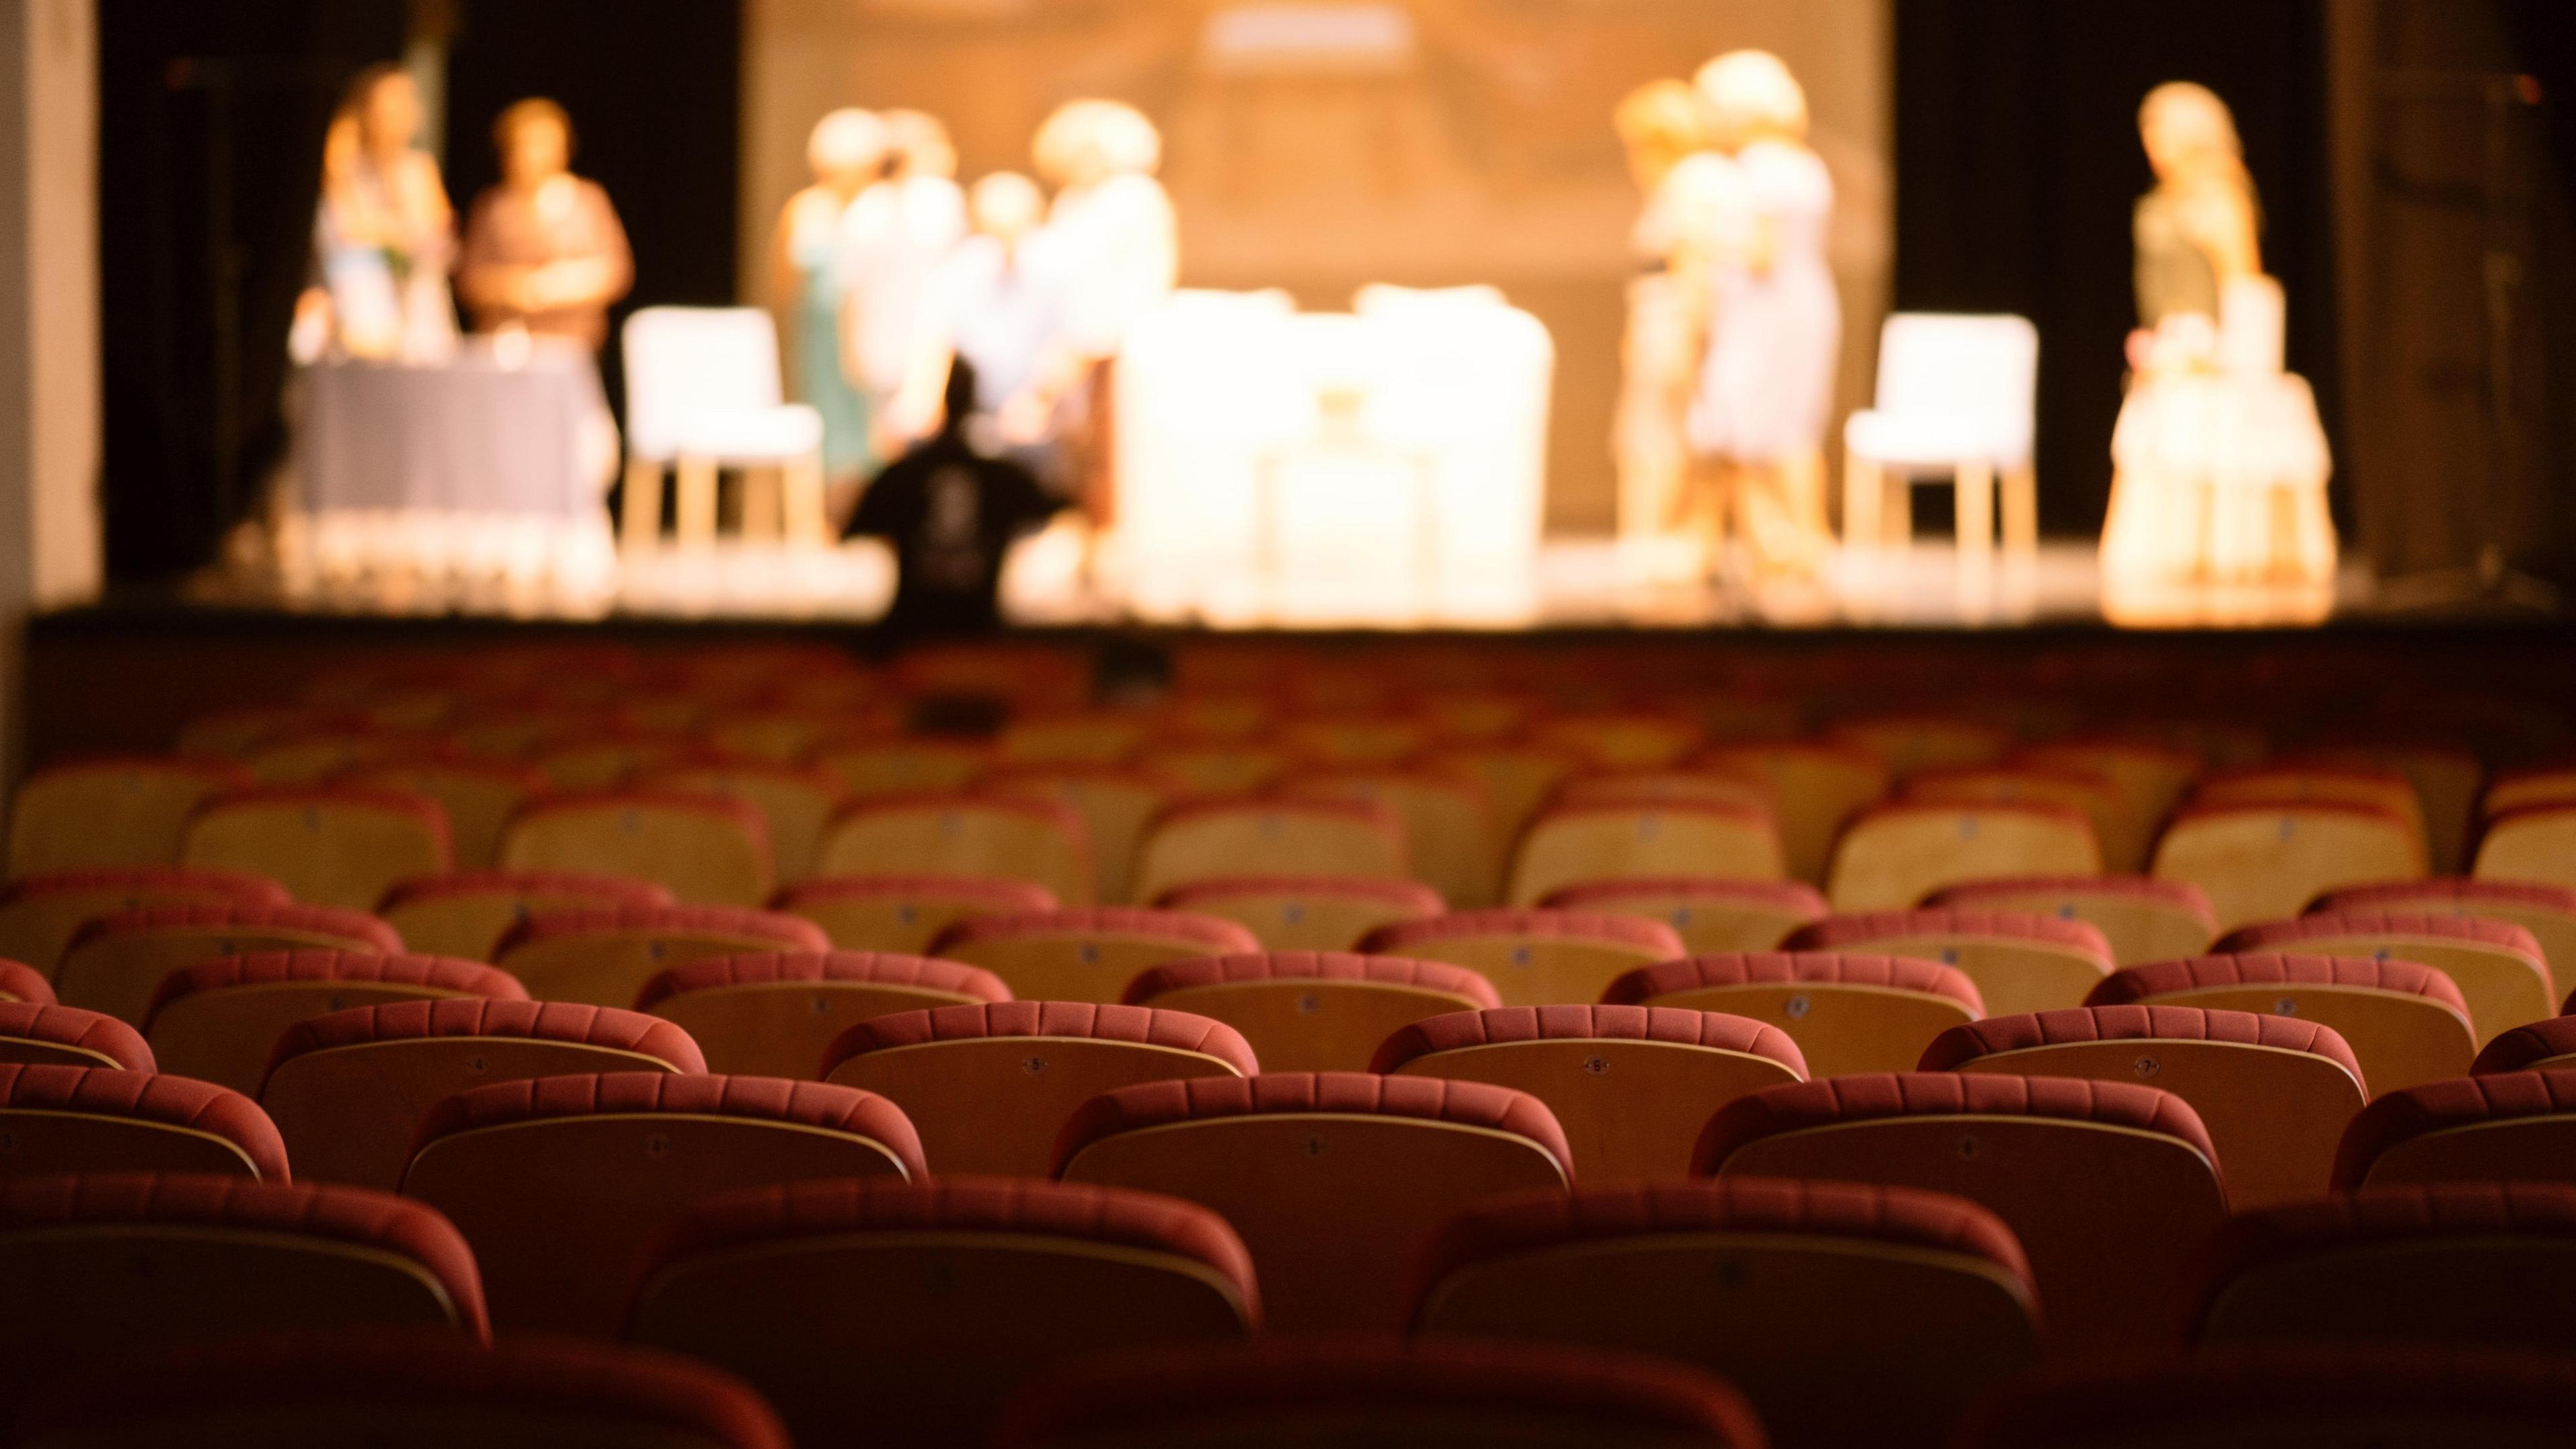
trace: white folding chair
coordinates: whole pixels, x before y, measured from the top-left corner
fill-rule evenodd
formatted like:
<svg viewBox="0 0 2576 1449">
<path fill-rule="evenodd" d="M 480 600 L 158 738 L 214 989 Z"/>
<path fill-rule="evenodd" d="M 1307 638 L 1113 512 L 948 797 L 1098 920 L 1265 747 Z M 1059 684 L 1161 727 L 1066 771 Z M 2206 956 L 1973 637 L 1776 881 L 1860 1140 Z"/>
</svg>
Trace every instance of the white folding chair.
<svg viewBox="0 0 2576 1449">
<path fill-rule="evenodd" d="M 2032 322 L 2018 316 L 1905 313 L 1888 316 L 1882 333 L 1875 408 L 1851 414 L 1845 429 L 1845 543 L 1862 546 L 1911 542 L 1911 488 L 1948 474 L 1955 487 L 1958 546 L 1963 556 L 1985 556 L 1993 549 L 1994 488 L 2001 479 L 2003 540 L 2007 555 L 2034 556 L 2037 542 L 2036 493 L 2032 457 L 2038 336 Z"/>
<path fill-rule="evenodd" d="M 676 536 L 682 544 L 707 544 L 716 534 L 717 472 L 725 466 L 751 470 L 744 489 L 744 533 L 782 532 L 792 542 L 821 545 L 826 533 L 821 456 L 822 422 L 813 407 L 784 403 L 777 340 L 771 315 L 760 309 L 656 306 L 632 313 L 622 328 L 628 431 L 621 541 L 629 548 L 649 547 L 658 535 L 663 471 L 676 472 Z"/>
</svg>

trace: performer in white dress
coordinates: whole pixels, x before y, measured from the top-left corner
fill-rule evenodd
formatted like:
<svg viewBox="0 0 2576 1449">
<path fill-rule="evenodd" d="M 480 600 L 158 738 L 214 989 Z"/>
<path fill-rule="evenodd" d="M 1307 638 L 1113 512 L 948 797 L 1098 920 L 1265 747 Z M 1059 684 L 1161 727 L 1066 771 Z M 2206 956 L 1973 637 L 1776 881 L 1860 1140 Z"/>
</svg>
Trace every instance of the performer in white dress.
<svg viewBox="0 0 2576 1449">
<path fill-rule="evenodd" d="M 1722 189 L 1732 163 L 1708 149 L 1707 105 L 1689 83 L 1665 78 L 1640 87 L 1623 100 L 1613 121 L 1627 151 L 1631 175 L 1647 202 L 1630 237 L 1637 268 L 1627 285 L 1627 320 L 1622 349 L 1623 375 L 1611 442 L 1618 483 L 1617 529 L 1622 551 L 1641 572 L 1661 574 L 1670 553 L 1680 572 L 1696 572 L 1698 541 L 1680 528 L 1688 463 L 1685 422 L 1707 319 L 1707 231 L 1713 170 L 1721 174 L 1713 186 Z"/>
<path fill-rule="evenodd" d="M 806 154 L 815 181 L 789 198 L 775 226 L 772 261 L 772 305 L 781 327 L 791 397 L 815 407 L 824 422 L 825 477 L 837 490 L 854 497 L 856 486 L 876 461 L 871 444 L 867 403 L 843 369 L 839 321 L 845 298 L 837 257 L 839 225 L 854 199 L 883 174 L 891 143 L 887 127 L 874 113 L 847 107 L 823 116 L 810 133 Z"/>
<path fill-rule="evenodd" d="M 379 64 L 359 73 L 326 143 L 325 186 L 317 218 L 316 243 L 324 284 L 334 309 L 336 349 L 347 356 L 433 363 L 454 353 L 458 332 L 449 276 L 457 255 L 452 211 L 436 159 L 416 144 L 422 111 L 412 79 L 397 67 Z"/>
<path fill-rule="evenodd" d="M 2158 608 L 2157 591 L 2222 584 L 2331 590 L 2337 548 L 2324 493 L 2331 463 L 2307 383 L 2283 370 L 2283 298 L 2279 283 L 2261 272 L 2259 206 L 2228 108 L 2198 84 L 2170 83 L 2150 93 L 2140 111 L 2140 134 L 2158 183 L 2136 206 L 2134 225 L 2140 326 L 2129 341 L 2130 384 L 2112 443 L 2116 475 L 2101 551 L 2105 590 L 2126 612 Z"/>
<path fill-rule="evenodd" d="M 1829 423 L 1841 332 L 1839 299 L 1825 253 L 1834 189 L 1823 162 L 1805 143 L 1808 117 L 1803 91 L 1777 56 L 1750 50 L 1723 55 L 1700 70 L 1695 83 L 1712 108 L 1712 138 L 1734 158 L 1733 203 L 1722 217 L 1710 273 L 1709 339 L 1688 421 L 1700 525 L 1715 537 L 1730 527 L 1745 545 L 1755 579 L 1814 577 L 1827 555 L 1830 537 L 1825 510 L 1822 446 Z"/>
<path fill-rule="evenodd" d="M 837 266 L 844 293 L 842 335 L 845 369 L 873 406 L 879 453 L 890 457 L 926 433 L 912 429 L 936 421 L 895 419 L 890 407 L 922 349 L 917 310 L 930 276 L 967 233 L 964 195 L 954 179 L 956 155 L 940 122 L 919 112 L 887 111 L 881 117 L 889 133 L 892 157 L 888 177 L 864 189 L 843 214 L 837 246 Z"/>
<path fill-rule="evenodd" d="M 1059 402 L 1078 377 L 1079 363 L 1067 342 L 1067 288 L 1048 239 L 1041 231 L 1047 201 L 1035 182 L 1016 172 L 998 172 L 979 179 L 968 194 L 975 233 L 957 248 L 933 276 L 923 304 L 923 351 L 896 407 L 907 416 L 944 412 L 951 370 L 962 361 L 975 378 L 972 415 L 964 424 L 966 441 L 987 454 L 1008 454 L 1052 486 L 1061 482 L 1055 443 L 1063 424 Z"/>
</svg>

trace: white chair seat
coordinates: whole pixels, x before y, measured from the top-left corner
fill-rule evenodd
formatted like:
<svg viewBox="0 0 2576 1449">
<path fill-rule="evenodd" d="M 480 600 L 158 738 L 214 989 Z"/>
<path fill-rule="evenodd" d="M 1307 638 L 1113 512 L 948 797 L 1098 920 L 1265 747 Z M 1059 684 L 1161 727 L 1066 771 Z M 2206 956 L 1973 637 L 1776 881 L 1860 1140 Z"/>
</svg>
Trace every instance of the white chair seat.
<svg viewBox="0 0 2576 1449">
<path fill-rule="evenodd" d="M 2008 454 L 2014 445 L 1996 437 L 1995 430 L 1980 419 L 1955 414 L 1872 410 L 1851 413 L 1845 427 L 1845 443 L 1848 450 L 1891 471 L 1914 473 L 1948 472 L 1964 461 L 1982 460 L 2001 470 L 2024 461 Z"/>
<path fill-rule="evenodd" d="M 671 431 L 673 455 L 707 459 L 723 464 L 743 466 L 784 463 L 810 455 L 822 446 L 823 425 L 819 411 L 805 404 L 782 404 L 774 406 L 685 413 L 674 421 Z"/>
</svg>

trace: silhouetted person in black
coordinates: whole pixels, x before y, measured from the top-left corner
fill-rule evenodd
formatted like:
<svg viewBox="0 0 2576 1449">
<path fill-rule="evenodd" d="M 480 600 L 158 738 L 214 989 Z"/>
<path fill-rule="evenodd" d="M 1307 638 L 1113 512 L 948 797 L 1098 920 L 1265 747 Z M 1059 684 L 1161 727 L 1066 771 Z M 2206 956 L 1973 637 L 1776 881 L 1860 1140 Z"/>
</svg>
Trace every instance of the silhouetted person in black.
<svg viewBox="0 0 2576 1449">
<path fill-rule="evenodd" d="M 867 490 L 845 534 L 886 538 L 897 552 L 898 580 L 893 602 L 883 622 L 887 629 L 914 634 L 955 634 L 993 631 L 999 627 L 998 582 L 1004 553 L 1015 539 L 1037 527 L 1062 506 L 1026 466 L 977 453 L 966 439 L 966 423 L 974 407 L 976 387 L 971 367 L 960 357 L 952 366 L 945 393 L 945 416 L 939 433 L 885 467 Z"/>
</svg>

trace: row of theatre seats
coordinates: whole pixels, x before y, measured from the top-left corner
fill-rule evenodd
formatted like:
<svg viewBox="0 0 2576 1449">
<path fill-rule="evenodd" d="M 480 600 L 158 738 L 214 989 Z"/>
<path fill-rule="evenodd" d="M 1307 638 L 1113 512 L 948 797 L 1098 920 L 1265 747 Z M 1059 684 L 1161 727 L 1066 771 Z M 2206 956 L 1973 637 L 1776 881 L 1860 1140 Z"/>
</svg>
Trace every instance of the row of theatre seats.
<svg viewBox="0 0 2576 1449">
<path fill-rule="evenodd" d="M 191 723 L 170 753 L 49 763 L 17 792 L 0 931 L 0 1277 L 31 1310 L 0 1315 L 0 1427 L 16 1442 L 707 1444 L 1607 1444 L 2544 1443 L 2576 1412 L 2576 1032 L 2550 965 L 2575 955 L 2576 815 L 2564 719 L 2508 699 L 2360 728 L 2086 719 L 2081 688 L 1987 709 L 1810 717 L 1798 697 L 1570 675 L 1548 687 L 1440 684 L 1400 653 L 1182 678 L 1159 700 L 1092 707 L 1064 654 L 951 650 L 866 669 L 833 655 L 493 653 L 335 673 L 292 699 Z"/>
</svg>

